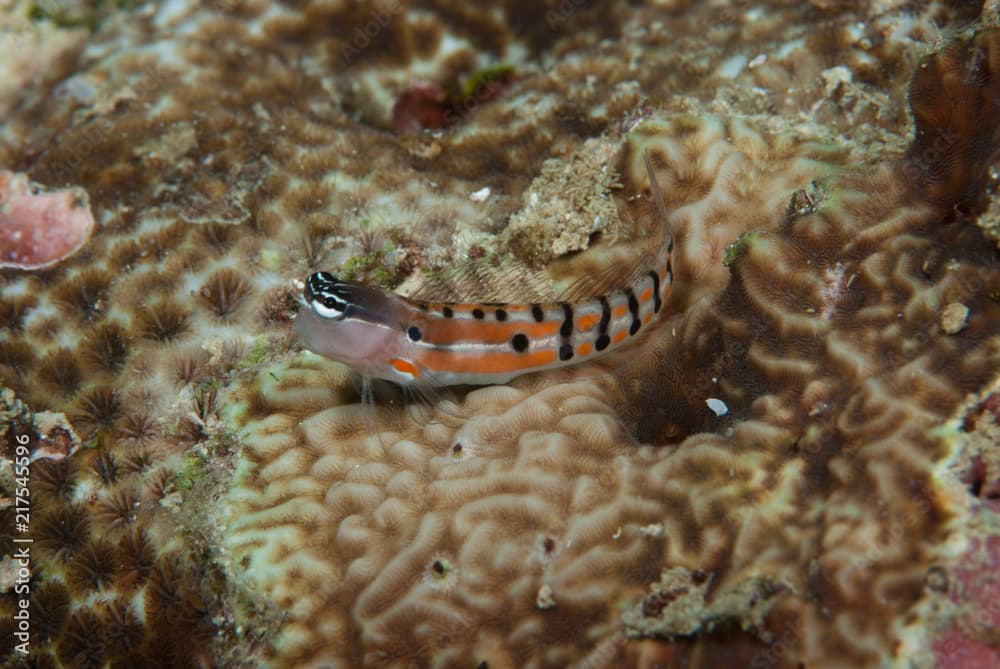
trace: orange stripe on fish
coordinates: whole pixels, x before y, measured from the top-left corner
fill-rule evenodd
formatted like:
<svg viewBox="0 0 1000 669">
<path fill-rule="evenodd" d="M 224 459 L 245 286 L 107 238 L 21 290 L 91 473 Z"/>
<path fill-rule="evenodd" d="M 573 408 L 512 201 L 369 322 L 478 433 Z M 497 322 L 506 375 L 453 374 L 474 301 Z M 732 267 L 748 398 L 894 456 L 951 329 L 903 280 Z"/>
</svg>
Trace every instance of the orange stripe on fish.
<svg viewBox="0 0 1000 669">
<path fill-rule="evenodd" d="M 560 324 L 551 322 L 535 323 L 528 323 L 508 321 L 500 322 L 493 320 L 453 320 L 428 316 L 424 318 L 414 318 L 414 324 L 421 329 L 421 340 L 434 345 L 444 346 L 466 342 L 476 342 L 486 344 L 502 344 L 508 342 L 516 333 L 521 332 L 531 339 L 539 339 L 554 335 Z"/>
<path fill-rule="evenodd" d="M 429 349 L 421 355 L 419 361 L 424 368 L 434 373 L 463 374 L 472 374 L 477 375 L 488 374 L 507 375 L 521 373 L 525 371 L 546 366 L 555 361 L 556 351 L 544 350 L 528 353 L 520 353 L 503 351 L 486 353 L 476 356 L 457 356 L 446 350 Z"/>
</svg>

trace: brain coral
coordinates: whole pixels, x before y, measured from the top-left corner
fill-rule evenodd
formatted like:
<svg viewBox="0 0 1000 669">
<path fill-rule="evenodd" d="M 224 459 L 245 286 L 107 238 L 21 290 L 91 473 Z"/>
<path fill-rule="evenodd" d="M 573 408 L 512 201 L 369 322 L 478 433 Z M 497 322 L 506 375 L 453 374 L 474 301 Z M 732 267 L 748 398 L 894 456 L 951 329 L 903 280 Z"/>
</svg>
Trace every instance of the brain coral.
<svg viewBox="0 0 1000 669">
<path fill-rule="evenodd" d="M 56 267 L 0 270 L 0 376 L 5 447 L 0 454 L 0 547 L 13 552 L 13 444 L 24 436 L 31 442 L 32 644 L 28 657 L 0 648 L 4 666 L 718 666 L 875 666 L 943 655 L 922 633 L 965 618 L 941 614 L 967 575 L 953 563 L 992 527 L 948 466 L 954 438 L 996 389 L 996 255 L 976 228 L 996 230 L 997 199 L 987 189 L 995 158 L 997 37 L 989 30 L 942 45 L 981 13 L 969 2 L 556 3 L 338 2 L 69 3 L 68 7 L 18 0 L 0 10 L 0 72 L 0 166 L 50 190 L 83 189 L 96 222 L 89 242 Z M 387 405 L 367 416 L 343 368 L 300 353 L 289 328 L 295 281 L 316 268 L 343 270 L 390 287 L 468 258 L 542 266 L 558 284 L 600 270 L 606 247 L 652 219 L 641 151 L 649 150 L 671 212 L 677 284 L 661 326 L 632 350 L 595 368 L 466 393 L 418 423 Z M 393 126 L 394 111 L 421 91 L 440 92 L 453 116 L 431 133 Z M 0 558 L 0 632 L 12 639 L 16 564 Z M 475 85 L 498 71 L 510 75 L 483 97 Z M 904 96 L 912 72 L 911 116 Z"/>
</svg>

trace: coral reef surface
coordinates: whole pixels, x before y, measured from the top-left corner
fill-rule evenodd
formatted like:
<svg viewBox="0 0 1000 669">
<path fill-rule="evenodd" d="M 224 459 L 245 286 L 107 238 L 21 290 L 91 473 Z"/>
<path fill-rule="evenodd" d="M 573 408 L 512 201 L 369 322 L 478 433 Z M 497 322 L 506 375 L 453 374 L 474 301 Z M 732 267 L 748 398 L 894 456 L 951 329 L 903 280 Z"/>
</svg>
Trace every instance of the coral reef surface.
<svg viewBox="0 0 1000 669">
<path fill-rule="evenodd" d="M 1000 294 L 996 176 L 1000 98 L 1000 30 L 995 2 L 576 2 L 498 3 L 221 0 L 195 3 L 11 1 L 0 5 L 0 170 L 22 185 L 18 202 L 63 195 L 63 213 L 31 217 L 33 225 L 67 224 L 66 212 L 93 214 L 89 240 L 62 247 L 58 262 L 0 268 L 0 434 L 0 631 L 4 666 L 625 667 L 954 667 L 997 662 L 996 582 L 984 570 L 997 565 L 997 450 Z M 454 265 L 482 267 L 483 289 L 516 300 L 518 279 L 547 282 L 552 291 L 628 259 L 628 243 L 656 221 L 642 154 L 649 153 L 668 209 L 676 284 L 659 322 L 633 347 L 591 366 L 453 394 L 418 420 L 389 401 L 364 409 L 346 368 L 300 351 L 291 329 L 297 280 L 320 268 L 404 292 L 440 282 L 438 270 Z M 2 229 L 0 256 L 15 256 L 14 238 Z"/>
</svg>

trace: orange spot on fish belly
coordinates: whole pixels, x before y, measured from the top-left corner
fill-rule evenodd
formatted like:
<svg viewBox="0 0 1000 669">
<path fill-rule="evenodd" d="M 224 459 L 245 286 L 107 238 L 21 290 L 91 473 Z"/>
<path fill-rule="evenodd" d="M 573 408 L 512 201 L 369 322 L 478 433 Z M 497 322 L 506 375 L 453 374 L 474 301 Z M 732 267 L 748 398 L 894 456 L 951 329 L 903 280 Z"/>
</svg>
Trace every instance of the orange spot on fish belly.
<svg viewBox="0 0 1000 669">
<path fill-rule="evenodd" d="M 613 335 L 612 340 L 615 344 L 622 342 L 627 336 L 627 331 L 623 329 L 624 330 L 620 330 Z"/>
<path fill-rule="evenodd" d="M 582 357 L 590 354 L 592 350 L 592 344 L 589 342 L 584 342 L 577 347 L 577 354 Z"/>
<path fill-rule="evenodd" d="M 644 303 L 649 301 L 652 296 L 652 288 L 646 288 L 639 297 L 639 301 Z"/>
<path fill-rule="evenodd" d="M 394 358 L 389 361 L 395 370 L 403 374 L 409 375 L 413 378 L 418 378 L 420 375 L 420 369 L 410 361 L 402 358 Z"/>
<path fill-rule="evenodd" d="M 628 313 L 628 309 L 627 305 L 620 305 L 613 310 L 613 316 L 616 320 L 624 317 Z"/>
<path fill-rule="evenodd" d="M 587 314 L 580 316 L 577 320 L 577 331 L 584 331 L 589 330 L 592 328 L 600 321 L 600 314 Z"/>
</svg>

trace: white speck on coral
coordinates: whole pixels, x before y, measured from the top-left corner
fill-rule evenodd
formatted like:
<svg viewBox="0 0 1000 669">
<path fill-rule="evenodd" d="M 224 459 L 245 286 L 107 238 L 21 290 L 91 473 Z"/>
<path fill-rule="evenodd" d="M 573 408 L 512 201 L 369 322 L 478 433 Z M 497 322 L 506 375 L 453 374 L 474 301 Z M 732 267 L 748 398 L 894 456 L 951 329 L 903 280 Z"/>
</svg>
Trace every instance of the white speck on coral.
<svg viewBox="0 0 1000 669">
<path fill-rule="evenodd" d="M 536 606 L 542 610 L 554 607 L 556 603 L 553 594 L 552 587 L 548 585 L 544 585 L 540 587 L 536 597 Z"/>
<path fill-rule="evenodd" d="M 947 305 L 942 312 L 940 321 L 943 331 L 947 334 L 951 335 L 956 334 L 966 327 L 969 311 L 968 307 L 958 302 L 954 302 Z"/>
<path fill-rule="evenodd" d="M 707 406 L 718 416 L 722 416 L 728 413 L 728 407 L 723 400 L 715 398 L 709 398 L 705 400 Z"/>
<path fill-rule="evenodd" d="M 663 536 L 664 529 L 663 524 L 657 523 L 644 526 L 640 528 L 640 533 L 644 536 L 650 538 L 658 538 Z"/>
<path fill-rule="evenodd" d="M 845 28 L 845 33 L 852 42 L 856 44 L 863 39 L 866 26 L 864 22 L 859 22 L 852 25 L 847 25 Z"/>
<path fill-rule="evenodd" d="M 829 268 L 824 272 L 823 279 L 823 287 L 820 294 L 822 301 L 822 310 L 820 315 L 822 319 L 826 320 L 830 319 L 849 285 L 849 283 L 845 284 L 844 278 L 845 272 L 844 266 L 839 261 L 833 268 Z"/>
<path fill-rule="evenodd" d="M 784 59 L 804 48 L 804 39 L 796 39 L 788 42 L 781 46 L 774 55 L 775 58 L 779 60 Z"/>
<path fill-rule="evenodd" d="M 826 69 L 820 74 L 824 82 L 824 94 L 828 96 L 832 95 L 837 89 L 844 85 L 850 84 L 853 80 L 853 75 L 850 69 L 844 65 L 840 65 L 835 67 Z"/>
<path fill-rule="evenodd" d="M 747 67 L 750 69 L 754 69 L 764 64 L 767 60 L 767 55 L 763 53 L 756 55 L 748 64 Z"/>
<path fill-rule="evenodd" d="M 737 54 L 724 61 L 717 71 L 717 75 L 721 78 L 725 78 L 729 79 L 736 78 L 743 70 L 747 63 L 747 57 L 742 54 Z"/>
<path fill-rule="evenodd" d="M 489 196 L 491 192 L 490 187 L 485 187 L 481 189 L 474 192 L 470 195 L 470 199 L 475 202 L 484 202 Z"/>
</svg>

